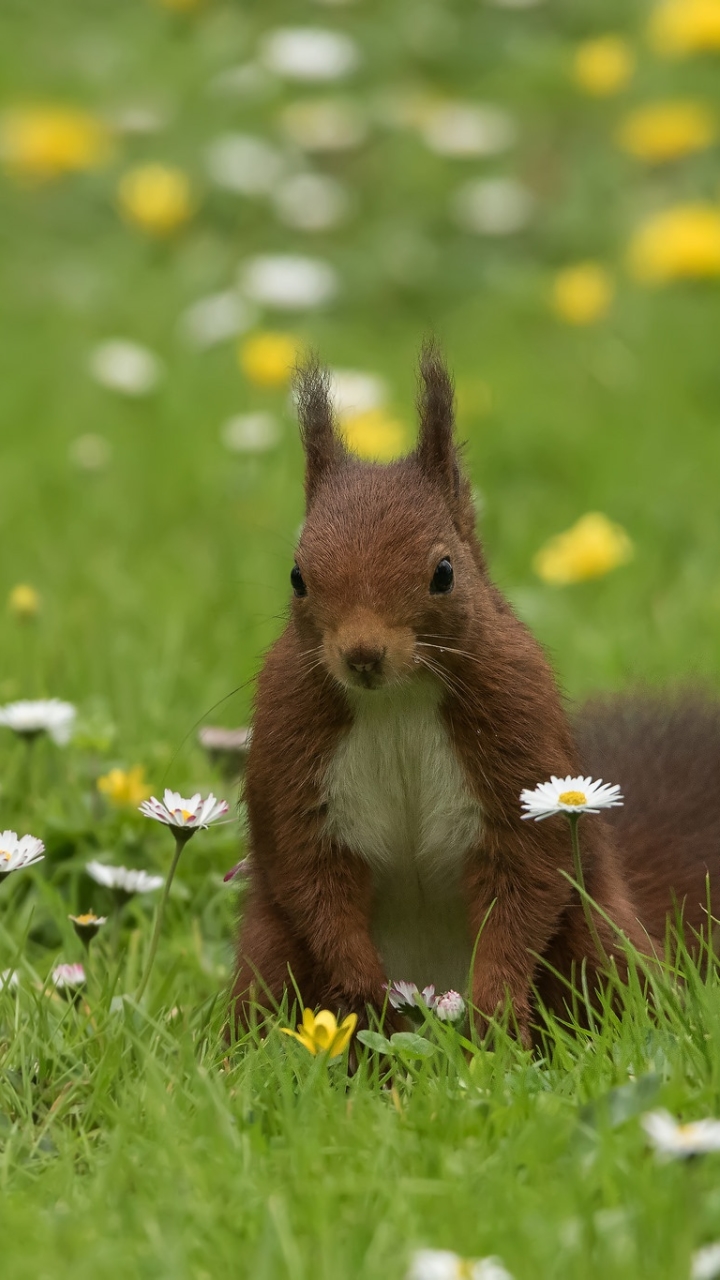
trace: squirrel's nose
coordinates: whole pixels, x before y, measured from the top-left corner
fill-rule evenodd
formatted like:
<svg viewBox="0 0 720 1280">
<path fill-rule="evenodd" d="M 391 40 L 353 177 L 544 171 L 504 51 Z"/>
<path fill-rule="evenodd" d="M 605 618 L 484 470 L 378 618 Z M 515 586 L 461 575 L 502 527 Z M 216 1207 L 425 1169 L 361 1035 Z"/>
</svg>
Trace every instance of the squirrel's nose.
<svg viewBox="0 0 720 1280">
<path fill-rule="evenodd" d="M 378 673 L 386 653 L 386 648 L 373 647 L 365 645 L 356 645 L 344 654 L 345 661 L 350 670 L 361 674 Z"/>
</svg>

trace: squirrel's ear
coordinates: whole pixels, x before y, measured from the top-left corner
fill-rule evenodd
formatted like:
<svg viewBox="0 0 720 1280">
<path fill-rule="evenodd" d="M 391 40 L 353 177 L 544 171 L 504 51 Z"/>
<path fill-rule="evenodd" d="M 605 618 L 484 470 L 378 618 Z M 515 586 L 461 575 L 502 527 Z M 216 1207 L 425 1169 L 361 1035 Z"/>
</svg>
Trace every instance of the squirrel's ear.
<svg viewBox="0 0 720 1280">
<path fill-rule="evenodd" d="M 329 387 L 330 383 L 328 372 L 320 364 L 316 355 L 312 353 L 295 372 L 294 385 L 302 441 L 306 457 L 305 489 L 307 502 L 309 507 L 322 480 L 345 456 L 345 449 L 336 432 Z"/>
<path fill-rule="evenodd" d="M 441 489 L 451 510 L 455 524 L 463 536 L 468 536 L 474 527 L 474 513 L 469 482 L 461 471 L 458 452 L 454 437 L 454 388 L 452 379 L 435 340 L 431 339 L 423 344 L 420 359 L 420 387 L 418 399 L 420 430 L 415 456 L 420 467 L 429 480 Z"/>
</svg>

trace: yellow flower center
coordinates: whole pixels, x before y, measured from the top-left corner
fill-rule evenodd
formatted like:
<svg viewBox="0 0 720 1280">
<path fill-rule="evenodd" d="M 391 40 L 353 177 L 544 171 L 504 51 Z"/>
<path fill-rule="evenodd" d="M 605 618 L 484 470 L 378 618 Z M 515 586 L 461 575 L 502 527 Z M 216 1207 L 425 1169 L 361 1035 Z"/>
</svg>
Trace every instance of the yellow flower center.
<svg viewBox="0 0 720 1280">
<path fill-rule="evenodd" d="M 75 918 L 76 923 L 82 926 L 92 924 L 96 922 L 98 918 L 94 912 L 87 912 Z"/>
<path fill-rule="evenodd" d="M 191 811 L 183 809 L 179 811 L 184 821 L 188 821 L 194 816 Z"/>
<path fill-rule="evenodd" d="M 573 806 L 580 806 L 587 804 L 587 797 L 583 792 L 577 791 L 566 791 L 557 796 L 560 803 Z"/>
<path fill-rule="evenodd" d="M 0 859 L 8 863 L 11 860 L 12 856 L 9 852 L 0 849 Z"/>
</svg>

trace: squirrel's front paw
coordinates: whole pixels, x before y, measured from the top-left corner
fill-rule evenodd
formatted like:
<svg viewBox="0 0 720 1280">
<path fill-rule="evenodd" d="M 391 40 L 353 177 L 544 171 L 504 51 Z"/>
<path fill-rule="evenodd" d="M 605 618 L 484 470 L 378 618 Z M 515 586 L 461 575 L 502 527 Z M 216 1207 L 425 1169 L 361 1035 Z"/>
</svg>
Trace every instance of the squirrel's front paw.
<svg viewBox="0 0 720 1280">
<path fill-rule="evenodd" d="M 522 1046 L 527 1049 L 532 1048 L 533 1040 L 531 1029 L 531 1011 L 528 1002 L 517 998 L 509 1002 L 507 997 L 494 1000 L 480 993 L 475 995 L 473 1000 L 472 1019 L 476 1034 L 483 1041 L 492 1030 L 494 1026 L 507 1020 L 507 1028 L 511 1035 L 515 1035 Z"/>
</svg>

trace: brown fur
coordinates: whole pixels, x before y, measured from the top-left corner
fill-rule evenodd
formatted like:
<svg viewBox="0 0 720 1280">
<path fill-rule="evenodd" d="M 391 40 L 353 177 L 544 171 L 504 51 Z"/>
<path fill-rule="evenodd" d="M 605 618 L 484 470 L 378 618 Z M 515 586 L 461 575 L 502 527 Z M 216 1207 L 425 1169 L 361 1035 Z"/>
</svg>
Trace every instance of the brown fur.
<svg viewBox="0 0 720 1280">
<path fill-rule="evenodd" d="M 296 554 L 308 595 L 294 599 L 289 625 L 268 653 L 259 680 L 246 786 L 252 855 L 251 892 L 239 943 L 234 997 L 237 1016 L 246 1023 L 255 1001 L 268 1008 L 280 1000 L 291 973 L 305 1003 L 358 1012 L 383 1009 L 386 975 L 368 928 L 374 892 L 372 869 L 353 849 L 338 847 L 326 832 L 324 782 L 334 751 L 354 719 L 348 688 L 364 686 L 370 699 L 377 682 L 434 679 L 443 684 L 442 714 L 468 788 L 483 810 L 483 837 L 466 858 L 463 883 L 469 925 L 477 941 L 471 995 L 481 1026 L 510 998 L 521 1037 L 528 1041 L 534 984 L 551 1007 L 563 1008 L 566 990 L 538 957 L 568 977 L 586 960 L 591 987 L 599 964 L 578 899 L 566 877 L 573 874 L 568 823 L 557 817 L 538 823 L 521 819 L 520 791 L 550 777 L 600 769 L 614 782 L 634 778 L 631 758 L 609 756 L 599 716 L 594 740 L 586 727 L 579 750 L 544 653 L 489 578 L 475 530 L 470 488 L 454 446 L 452 384 L 436 348 L 428 346 L 421 361 L 420 434 L 416 453 L 387 467 L 364 463 L 348 454 L 336 433 L 324 374 L 314 363 L 299 374 L 299 407 L 306 458 L 307 517 Z M 633 785 L 628 780 L 629 807 L 609 823 L 601 815 L 583 820 L 581 829 L 586 889 L 617 928 L 596 917 L 602 946 L 622 964 L 621 930 L 639 949 L 652 950 L 652 935 L 663 935 L 662 903 L 670 903 L 672 845 L 656 845 L 658 824 L 633 814 Z M 456 584 L 448 595 L 429 594 L 434 565 L 446 555 L 453 563 Z M 696 852 L 688 836 L 681 856 L 689 874 L 676 885 L 687 900 L 696 894 Z M 631 875 L 624 875 L 617 836 L 632 849 Z M 642 869 L 652 859 L 663 868 L 657 879 Z"/>
</svg>

